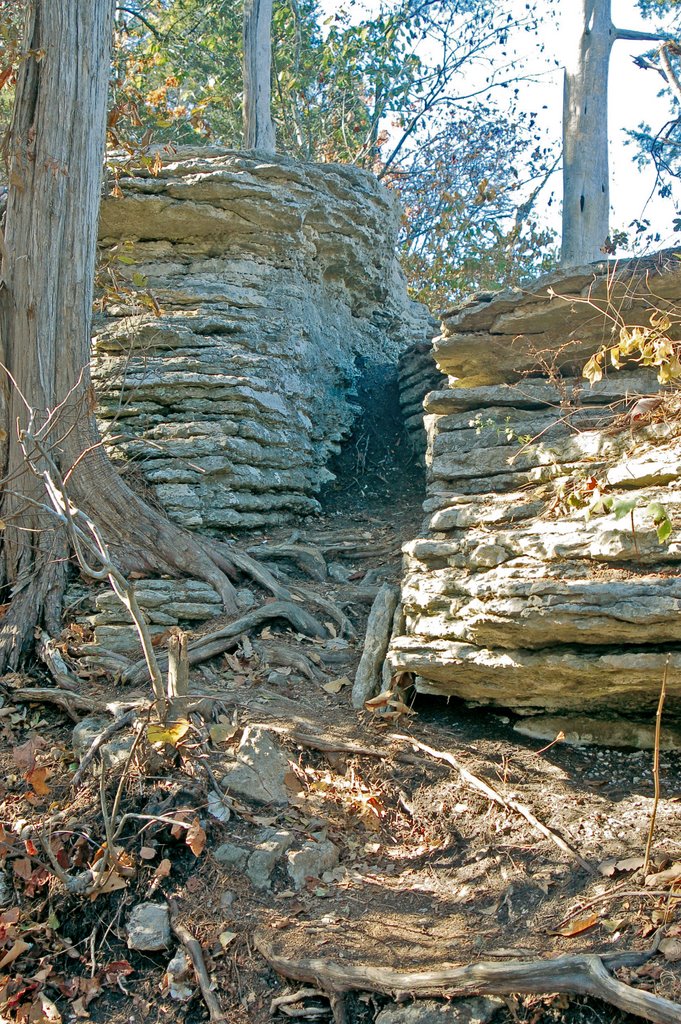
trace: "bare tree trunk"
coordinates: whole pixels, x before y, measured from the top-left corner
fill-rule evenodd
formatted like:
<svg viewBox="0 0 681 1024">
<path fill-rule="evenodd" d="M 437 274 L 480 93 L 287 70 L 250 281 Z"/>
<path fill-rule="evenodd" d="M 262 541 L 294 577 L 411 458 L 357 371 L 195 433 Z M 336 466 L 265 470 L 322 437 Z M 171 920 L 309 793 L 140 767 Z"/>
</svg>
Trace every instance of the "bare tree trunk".
<svg viewBox="0 0 681 1024">
<path fill-rule="evenodd" d="M 596 261 L 603 258 L 602 248 L 609 233 L 609 179 L 607 102 L 608 68 L 611 47 L 615 37 L 611 19 L 611 0 L 571 0 L 575 38 L 566 42 L 566 49 L 571 56 L 565 70 L 563 117 L 563 221 L 561 263 L 568 266 Z"/>
<path fill-rule="evenodd" d="M 64 534 L 56 531 L 46 510 L 42 483 L 27 471 L 17 434 L 28 425 L 33 409 L 40 424 L 49 421 L 49 445 L 75 501 L 101 525 L 119 565 L 127 569 L 193 572 L 212 583 L 229 606 L 233 588 L 199 542 L 157 514 L 128 489 L 107 460 L 98 441 L 89 371 L 92 290 L 103 156 L 114 0 L 29 0 L 25 48 L 31 55 L 22 63 L 17 88 L 10 151 L 10 179 L 0 297 L 0 359 L 4 367 L 0 413 L 7 438 L 0 445 L 0 476 L 4 477 L 0 511 L 3 523 L 0 583 L 12 604 L 0 621 L 0 672 L 15 666 L 41 620 L 51 632 L 58 628 L 68 552 Z"/>
<path fill-rule="evenodd" d="M 243 107 L 244 129 L 244 148 L 248 150 L 255 149 L 270 153 L 275 153 L 275 133 L 271 115 L 271 44 L 272 0 L 245 0 L 243 26 L 243 80 L 244 94 Z"/>
</svg>

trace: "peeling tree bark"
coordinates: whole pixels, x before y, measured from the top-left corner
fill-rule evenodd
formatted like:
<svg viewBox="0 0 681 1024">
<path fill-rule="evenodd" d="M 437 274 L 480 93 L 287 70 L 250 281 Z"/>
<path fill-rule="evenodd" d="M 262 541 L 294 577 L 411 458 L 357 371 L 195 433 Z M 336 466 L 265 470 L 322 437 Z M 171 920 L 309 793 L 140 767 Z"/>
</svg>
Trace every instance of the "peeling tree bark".
<svg viewBox="0 0 681 1024">
<path fill-rule="evenodd" d="M 27 427 L 34 409 L 38 428 L 49 420 L 48 445 L 76 504 L 101 525 L 118 564 L 125 570 L 191 572 L 212 583 L 233 611 L 232 586 L 211 559 L 204 545 L 151 509 L 123 483 L 99 446 L 89 374 L 91 307 L 102 168 L 114 0 L 30 0 L 24 45 L 30 55 L 21 63 L 10 142 L 10 178 L 0 296 L 0 359 L 2 363 L 0 425 L 8 436 L 0 446 L 2 542 L 0 584 L 11 607 L 0 621 L 0 672 L 16 665 L 41 620 L 51 633 L 58 629 L 68 553 L 65 535 L 54 529 L 40 481 L 27 469 L 17 434 Z"/>
<path fill-rule="evenodd" d="M 271 44 L 272 0 L 245 0 L 243 24 L 243 78 L 244 94 L 243 107 L 244 129 L 244 148 L 248 150 L 258 150 L 269 153 L 275 153 L 275 132 L 271 114 Z"/>
</svg>

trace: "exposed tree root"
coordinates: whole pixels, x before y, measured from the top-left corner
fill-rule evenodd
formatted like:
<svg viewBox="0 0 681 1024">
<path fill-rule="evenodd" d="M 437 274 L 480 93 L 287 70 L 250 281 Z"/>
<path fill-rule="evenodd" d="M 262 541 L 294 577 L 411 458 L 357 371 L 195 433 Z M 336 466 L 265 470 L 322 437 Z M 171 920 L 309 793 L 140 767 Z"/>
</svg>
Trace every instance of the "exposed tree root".
<svg viewBox="0 0 681 1024">
<path fill-rule="evenodd" d="M 352 991 L 368 991 L 397 997 L 446 998 L 485 995 L 536 994 L 561 993 L 599 998 L 624 1011 L 658 1024 L 677 1024 L 681 1017 L 681 1005 L 641 990 L 635 989 L 613 977 L 611 973 L 622 967 L 635 968 L 641 966 L 655 955 L 656 946 L 643 953 L 589 954 L 561 957 L 540 961 L 481 962 L 439 971 L 399 971 L 391 968 L 335 962 L 326 958 L 289 958 L 276 953 L 270 930 L 258 929 L 254 937 L 255 946 L 270 966 L 281 975 L 322 989 L 331 997 Z"/>
<path fill-rule="evenodd" d="M 195 665 L 207 660 L 223 652 L 231 646 L 238 637 L 269 621 L 277 619 L 284 619 L 290 623 L 295 630 L 314 637 L 323 638 L 329 635 L 322 624 L 297 604 L 286 601 L 276 601 L 256 609 L 224 626 L 219 630 L 200 637 L 188 644 L 188 665 Z M 136 685 L 144 681 L 147 671 L 146 661 L 140 660 L 133 665 L 131 669 L 124 673 L 125 681 Z M 162 671 L 166 670 L 168 665 L 168 654 L 158 654 L 158 663 Z"/>
</svg>

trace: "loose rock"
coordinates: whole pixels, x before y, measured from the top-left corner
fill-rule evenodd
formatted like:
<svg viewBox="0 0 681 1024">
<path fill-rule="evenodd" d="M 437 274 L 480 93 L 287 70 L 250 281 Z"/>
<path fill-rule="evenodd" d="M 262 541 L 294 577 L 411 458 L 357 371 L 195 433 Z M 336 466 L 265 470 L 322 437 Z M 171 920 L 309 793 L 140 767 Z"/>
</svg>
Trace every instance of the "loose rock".
<svg viewBox="0 0 681 1024">
<path fill-rule="evenodd" d="M 134 907 L 127 922 L 128 937 L 127 942 L 129 948 L 140 951 L 157 951 L 165 949 L 171 944 L 171 930 L 169 912 L 167 906 L 153 903 L 142 903 Z"/>
<path fill-rule="evenodd" d="M 237 762 L 227 772 L 222 780 L 223 784 L 232 794 L 258 803 L 285 806 L 288 802 L 288 792 L 284 783 L 284 777 L 289 769 L 289 759 L 272 737 L 271 733 L 259 727 L 250 727 L 245 730 L 237 752 Z"/>
</svg>

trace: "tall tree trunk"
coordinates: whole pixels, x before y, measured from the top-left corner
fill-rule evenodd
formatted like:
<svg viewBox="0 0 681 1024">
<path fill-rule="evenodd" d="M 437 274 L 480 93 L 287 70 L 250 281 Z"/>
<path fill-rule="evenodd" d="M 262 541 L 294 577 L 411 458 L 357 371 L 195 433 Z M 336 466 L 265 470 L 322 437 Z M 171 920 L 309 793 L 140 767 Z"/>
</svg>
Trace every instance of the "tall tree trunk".
<svg viewBox="0 0 681 1024">
<path fill-rule="evenodd" d="M 566 41 L 566 49 L 570 56 L 565 72 L 563 115 L 563 223 L 561 261 L 566 267 L 603 259 L 602 249 L 609 232 L 609 180 L 607 98 L 609 56 L 615 36 L 611 20 L 611 0 L 571 0 L 570 18 L 574 18 L 574 38 Z"/>
<path fill-rule="evenodd" d="M 243 26 L 243 90 L 244 147 L 248 150 L 255 149 L 270 153 L 275 153 L 275 132 L 271 114 L 271 58 L 272 0 L 245 0 Z"/>
<path fill-rule="evenodd" d="M 112 552 L 122 568 L 161 572 L 190 571 L 211 582 L 232 607 L 232 587 L 200 542 L 157 514 L 128 489 L 108 461 L 98 440 L 89 370 L 92 290 L 105 135 L 106 106 L 114 0 L 29 0 L 25 49 L 30 53 L 20 68 L 11 136 L 10 177 L 0 298 L 0 359 L 4 368 L 1 400 L 5 438 L 0 451 L 3 485 L 0 513 L 3 522 L 0 584 L 12 603 L 0 621 L 0 672 L 16 665 L 40 620 L 52 631 L 58 628 L 68 552 L 65 538 L 44 509 L 46 503 L 40 480 L 28 471 L 18 437 L 35 409 L 38 424 L 49 422 L 48 443 L 63 475 L 69 474 L 70 497 L 101 525 L 112 544 Z"/>
</svg>

